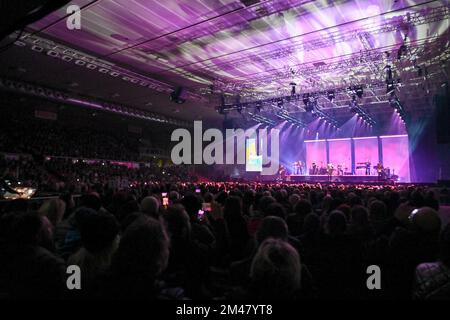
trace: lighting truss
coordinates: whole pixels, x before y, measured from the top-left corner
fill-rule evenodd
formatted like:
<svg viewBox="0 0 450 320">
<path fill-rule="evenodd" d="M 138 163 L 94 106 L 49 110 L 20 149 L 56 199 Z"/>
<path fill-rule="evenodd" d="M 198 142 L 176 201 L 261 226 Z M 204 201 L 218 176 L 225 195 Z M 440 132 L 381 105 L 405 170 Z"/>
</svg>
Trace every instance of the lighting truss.
<svg viewBox="0 0 450 320">
<path fill-rule="evenodd" d="M 230 65 L 237 67 L 244 65 L 256 60 L 265 60 L 286 58 L 293 54 L 303 51 L 310 51 L 335 45 L 336 43 L 349 42 L 359 37 L 364 33 L 370 33 L 371 35 L 392 32 L 399 30 L 406 25 L 411 27 L 443 20 L 447 18 L 450 14 L 450 8 L 445 5 L 426 10 L 420 10 L 413 12 L 407 12 L 402 15 L 396 16 L 383 20 L 383 24 L 374 24 L 370 22 L 351 30 L 344 32 L 340 30 L 326 32 L 321 34 L 318 38 L 307 41 L 302 41 L 301 35 L 293 39 L 289 38 L 290 45 L 285 45 L 280 49 L 254 54 L 250 54 L 245 57 L 241 57 L 221 63 L 210 64 L 205 69 L 209 71 L 218 71 L 223 70 L 225 65 Z M 317 30 L 318 33 L 323 30 Z"/>
<path fill-rule="evenodd" d="M 271 119 L 270 119 L 259 114 L 256 114 L 251 112 L 247 112 L 251 119 L 259 123 L 268 124 L 266 125 L 272 126 L 276 125 L 276 122 Z"/>
<path fill-rule="evenodd" d="M 317 105 L 315 105 L 313 111 L 319 118 L 329 123 L 334 127 L 336 128 L 339 126 L 338 121 L 331 117 L 326 113 L 319 109 Z"/>
<path fill-rule="evenodd" d="M 300 127 L 305 127 L 308 125 L 306 124 L 300 120 L 291 116 L 286 110 L 281 110 L 276 113 L 276 116 L 281 119 L 285 120 Z"/>
<path fill-rule="evenodd" d="M 408 115 L 398 97 L 394 94 L 392 94 L 389 99 L 390 106 L 394 108 L 394 109 L 398 114 L 404 123 L 406 123 L 408 118 Z"/>
<path fill-rule="evenodd" d="M 359 115 L 365 122 L 371 126 L 374 126 L 376 123 L 376 121 L 364 110 L 353 100 L 352 102 L 351 100 L 350 108 L 351 112 L 353 112 Z"/>
</svg>

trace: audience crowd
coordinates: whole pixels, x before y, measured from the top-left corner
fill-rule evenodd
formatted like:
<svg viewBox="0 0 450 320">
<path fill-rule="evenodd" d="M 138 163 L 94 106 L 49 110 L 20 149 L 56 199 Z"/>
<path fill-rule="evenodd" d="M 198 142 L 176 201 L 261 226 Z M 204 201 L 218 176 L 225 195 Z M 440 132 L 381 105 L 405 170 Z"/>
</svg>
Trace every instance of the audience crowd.
<svg viewBox="0 0 450 320">
<path fill-rule="evenodd" d="M 27 153 L 38 157 L 45 156 L 55 156 L 80 157 L 97 159 L 122 160 L 135 161 L 139 159 L 139 143 L 138 139 L 129 135 L 122 135 L 104 130 L 96 129 L 80 124 L 62 124 L 57 121 L 51 121 L 33 118 L 20 114 L 9 113 L 7 117 L 0 119 L 0 124 L 2 128 L 0 132 L 0 152 L 23 153 Z"/>
<path fill-rule="evenodd" d="M 63 192 L 59 198 L 51 199 L 36 207 L 25 200 L 11 201 L 2 211 L 0 222 L 0 296 L 9 299 L 34 298 L 88 299 L 251 299 L 255 300 L 346 299 L 450 299 L 450 225 L 445 225 L 441 217 L 443 204 L 448 202 L 448 192 L 444 189 L 438 193 L 427 187 L 411 186 L 388 186 L 245 183 L 170 183 L 153 181 L 140 188 L 125 187 L 118 191 L 97 185 L 91 186 L 76 200 L 70 192 Z M 81 290 L 68 290 L 66 267 L 74 265 L 81 269 Z M 373 265 L 380 267 L 380 290 L 368 290 L 368 267 Z"/>
<path fill-rule="evenodd" d="M 112 159 L 132 161 L 138 158 L 138 149 L 132 140 L 87 129 L 61 127 L 55 123 L 40 123 L 36 120 L 30 121 L 25 130 L 18 130 L 20 123 L 13 118 L 9 122 L 1 121 L 0 152 L 27 154 L 27 156 L 0 157 L 1 190 L 11 189 L 6 181 L 34 187 L 57 195 L 41 203 L 24 199 L 2 202 L 0 217 L 0 297 L 6 299 L 38 298 L 43 299 L 212 299 L 294 300 L 307 299 L 450 299 L 450 226 L 444 208 L 448 210 L 449 190 L 410 185 L 380 186 L 363 185 L 220 182 L 195 183 L 185 166 L 163 166 L 154 164 L 118 163 Z M 376 265 L 381 273 L 379 290 L 368 290 L 368 267 Z M 68 289 L 67 280 L 74 265 L 81 270 L 81 289 Z"/>
</svg>

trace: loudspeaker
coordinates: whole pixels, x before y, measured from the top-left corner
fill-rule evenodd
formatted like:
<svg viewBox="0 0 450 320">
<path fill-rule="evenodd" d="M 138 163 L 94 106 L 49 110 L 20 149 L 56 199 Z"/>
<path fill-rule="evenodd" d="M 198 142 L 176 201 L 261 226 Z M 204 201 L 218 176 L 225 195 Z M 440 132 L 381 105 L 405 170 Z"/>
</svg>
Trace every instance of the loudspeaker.
<svg viewBox="0 0 450 320">
<path fill-rule="evenodd" d="M 170 100 L 178 104 L 183 104 L 186 100 L 186 92 L 183 87 L 177 87 L 171 94 L 170 96 Z"/>
<path fill-rule="evenodd" d="M 448 82 L 442 84 L 440 91 L 434 98 L 434 102 L 436 107 L 436 116 L 437 144 L 446 144 L 450 143 L 450 101 L 448 91 Z"/>
</svg>

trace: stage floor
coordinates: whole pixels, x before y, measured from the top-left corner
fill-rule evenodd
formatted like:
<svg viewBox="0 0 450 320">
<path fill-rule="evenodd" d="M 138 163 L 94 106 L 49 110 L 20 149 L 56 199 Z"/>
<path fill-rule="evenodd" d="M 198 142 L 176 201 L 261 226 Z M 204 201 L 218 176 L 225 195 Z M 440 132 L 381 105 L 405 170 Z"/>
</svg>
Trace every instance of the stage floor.
<svg viewBox="0 0 450 320">
<path fill-rule="evenodd" d="M 330 176 L 326 175 L 286 175 L 286 181 L 297 182 L 336 182 L 353 183 L 380 182 L 378 175 L 348 175 L 336 176 L 332 176 L 330 181 Z"/>
</svg>

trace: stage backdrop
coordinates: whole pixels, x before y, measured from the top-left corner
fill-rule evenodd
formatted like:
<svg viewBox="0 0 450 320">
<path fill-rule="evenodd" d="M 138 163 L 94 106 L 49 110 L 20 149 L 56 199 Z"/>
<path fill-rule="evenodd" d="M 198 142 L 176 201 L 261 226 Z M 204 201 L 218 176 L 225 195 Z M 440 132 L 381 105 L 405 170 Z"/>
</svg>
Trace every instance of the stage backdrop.
<svg viewBox="0 0 450 320">
<path fill-rule="evenodd" d="M 382 136 L 380 137 L 382 145 L 382 154 L 384 167 L 391 168 L 391 174 L 394 169 L 394 174 L 399 175 L 399 182 L 410 182 L 409 152 L 408 135 L 398 135 L 396 136 Z"/>
<path fill-rule="evenodd" d="M 328 145 L 328 152 L 329 162 L 333 163 L 336 168 L 339 163 L 343 165 L 344 171 L 346 167 L 351 171 L 352 165 L 352 149 L 351 144 L 353 139 L 354 149 L 354 162 L 355 167 L 360 163 L 364 163 L 368 161 L 371 163 L 371 175 L 377 175 L 377 171 L 372 168 L 381 160 L 384 166 L 390 168 L 391 172 L 399 176 L 399 182 L 410 182 L 409 151 L 408 135 L 391 135 L 393 136 L 367 137 L 362 137 L 339 139 L 317 140 L 305 140 L 306 154 L 306 163 L 309 171 L 313 162 L 316 162 L 318 166 L 326 166 L 327 162 L 327 143 Z M 358 175 L 365 175 L 365 169 L 360 169 L 355 172 Z M 381 145 L 381 150 L 378 149 Z"/>
<path fill-rule="evenodd" d="M 362 166 L 357 164 L 359 163 L 371 162 L 371 175 L 377 175 L 376 171 L 372 168 L 379 162 L 378 143 L 378 137 L 365 137 L 363 138 L 353 138 L 354 142 L 355 162 L 355 166 Z M 354 172 L 359 175 L 365 175 L 365 169 L 358 169 Z"/>
<path fill-rule="evenodd" d="M 351 146 L 351 141 L 350 137 L 345 139 L 328 139 L 329 155 L 329 160 L 334 166 L 337 171 L 337 165 L 342 165 L 342 169 L 346 172 L 351 172 L 352 165 Z"/>
<path fill-rule="evenodd" d="M 326 140 L 307 140 L 306 142 L 305 140 L 306 150 L 306 157 L 307 173 L 309 173 L 309 169 L 313 168 L 312 167 L 312 163 L 315 162 L 319 167 L 323 165 L 324 166 L 326 166 L 327 162 Z"/>
</svg>

